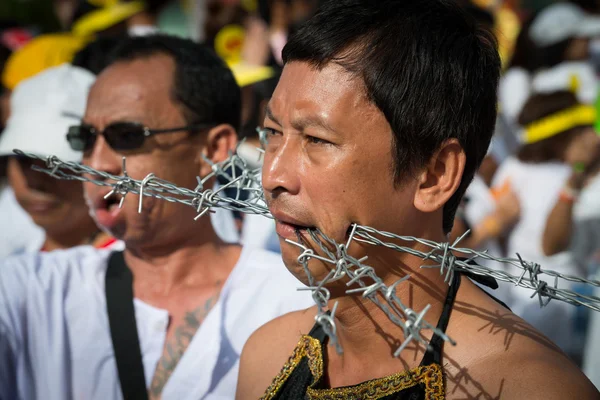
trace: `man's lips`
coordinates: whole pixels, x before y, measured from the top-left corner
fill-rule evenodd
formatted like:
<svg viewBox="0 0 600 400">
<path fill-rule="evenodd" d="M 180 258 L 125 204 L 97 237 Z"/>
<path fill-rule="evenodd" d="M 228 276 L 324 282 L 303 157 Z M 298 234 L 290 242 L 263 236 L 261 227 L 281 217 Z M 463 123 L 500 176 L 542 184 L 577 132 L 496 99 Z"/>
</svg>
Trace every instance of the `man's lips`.
<svg viewBox="0 0 600 400">
<path fill-rule="evenodd" d="M 314 227 L 291 216 L 280 211 L 271 210 L 271 214 L 272 214 L 275 220 L 276 224 L 276 233 L 281 237 L 285 239 L 297 239 L 297 231 L 303 230 Z"/>
<path fill-rule="evenodd" d="M 120 196 L 114 195 L 104 198 L 108 192 L 98 196 L 93 202 L 94 213 L 97 223 L 109 229 L 115 226 L 120 219 L 119 217 L 122 211 L 119 205 L 121 199 Z"/>
</svg>

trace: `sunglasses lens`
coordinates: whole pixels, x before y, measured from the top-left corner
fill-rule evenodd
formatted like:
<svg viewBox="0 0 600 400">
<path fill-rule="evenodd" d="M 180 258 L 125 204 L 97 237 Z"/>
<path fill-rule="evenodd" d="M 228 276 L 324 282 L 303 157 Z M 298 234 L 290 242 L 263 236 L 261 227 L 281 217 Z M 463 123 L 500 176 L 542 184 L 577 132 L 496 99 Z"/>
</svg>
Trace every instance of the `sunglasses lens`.
<svg viewBox="0 0 600 400">
<path fill-rule="evenodd" d="M 140 148 L 143 144 L 145 139 L 144 128 L 141 124 L 124 122 L 122 123 L 116 123 L 109 126 L 104 131 L 103 135 L 110 146 L 115 150 L 132 150 Z"/>
<path fill-rule="evenodd" d="M 93 145 L 95 141 L 95 136 L 92 132 L 91 128 L 87 126 L 82 125 L 80 126 L 73 126 L 69 128 L 67 135 L 67 140 L 69 143 L 71 148 L 76 151 L 85 151 L 90 149 Z"/>
</svg>

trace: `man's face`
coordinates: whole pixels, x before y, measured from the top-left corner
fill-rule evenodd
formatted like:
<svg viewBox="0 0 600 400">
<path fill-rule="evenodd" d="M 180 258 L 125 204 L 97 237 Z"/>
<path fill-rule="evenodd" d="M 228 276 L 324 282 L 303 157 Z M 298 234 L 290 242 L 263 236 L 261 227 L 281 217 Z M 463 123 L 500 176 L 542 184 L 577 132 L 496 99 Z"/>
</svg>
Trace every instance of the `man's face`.
<svg viewBox="0 0 600 400">
<path fill-rule="evenodd" d="M 263 186 L 269 208 L 275 218 L 284 261 L 290 270 L 300 279 L 305 281 L 304 274 L 296 260 L 299 254 L 297 247 L 286 243 L 285 239 L 298 241 L 297 234 L 309 242 L 305 227 L 316 227 L 339 243 L 345 243 L 351 223 L 357 223 L 400 234 L 405 226 L 416 223 L 413 200 L 417 183 L 415 179 L 406 179 L 398 189 L 394 184 L 393 138 L 391 129 L 383 114 L 367 98 L 363 83 L 335 64 L 329 64 L 320 71 L 303 62 L 293 62 L 286 65 L 270 104 L 264 126 L 269 131 L 263 170 Z M 317 279 L 322 278 L 328 270 L 311 266 L 311 271 Z M 357 243 L 350 246 L 351 252 L 363 253 Z"/>
<path fill-rule="evenodd" d="M 151 129 L 165 129 L 187 126 L 186 121 L 180 109 L 172 100 L 173 77 L 175 65 L 171 58 L 165 55 L 156 55 L 144 59 L 114 64 L 100 75 L 90 92 L 84 122 L 102 131 L 113 122 L 138 122 Z M 126 157 L 127 175 L 140 181 L 150 173 L 182 186 L 193 188 L 197 184 L 195 178 L 199 173 L 200 153 L 205 135 L 199 134 L 191 137 L 187 131 L 173 133 L 159 134 L 147 138 L 140 149 L 124 152 L 117 152 L 109 146 L 102 135 L 98 137 L 93 148 L 84 154 L 83 164 L 116 175 L 123 175 L 122 157 Z M 110 188 L 85 183 L 85 190 L 92 213 L 98 224 L 113 235 L 129 244 L 145 243 L 149 245 L 163 245 L 182 240 L 182 235 L 189 235 L 194 215 L 193 208 L 182 205 L 145 197 L 142 212 L 138 213 L 139 196 L 130 194 L 126 196 L 122 209 L 118 208 L 118 196 L 103 200 Z"/>
</svg>

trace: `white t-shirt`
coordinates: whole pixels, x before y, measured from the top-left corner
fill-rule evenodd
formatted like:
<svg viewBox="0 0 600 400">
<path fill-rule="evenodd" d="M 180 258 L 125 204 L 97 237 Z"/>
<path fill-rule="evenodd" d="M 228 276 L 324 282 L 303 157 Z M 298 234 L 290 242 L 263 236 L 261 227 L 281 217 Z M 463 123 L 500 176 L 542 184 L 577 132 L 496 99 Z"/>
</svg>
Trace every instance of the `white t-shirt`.
<svg viewBox="0 0 600 400">
<path fill-rule="evenodd" d="M 589 270 L 595 265 L 600 267 L 600 174 L 597 174 L 586 187 L 584 187 L 578 200 L 574 205 L 573 214 L 574 225 L 572 233 L 571 243 L 570 249 L 577 264 L 580 270 L 590 273 L 597 273 L 593 270 Z"/>
<path fill-rule="evenodd" d="M 494 179 L 493 187 L 500 187 L 508 180 L 520 203 L 520 219 L 509 234 L 508 241 L 507 256 L 516 258 L 518 253 L 524 260 L 537 263 L 545 270 L 552 270 L 565 274 L 578 275 L 570 254 L 566 252 L 550 257 L 544 256 L 542 248 L 542 239 L 548 217 L 559 197 L 559 193 L 571 174 L 570 166 L 560 163 L 551 163 L 531 164 L 521 162 L 512 156 L 500 166 Z M 551 301 L 548 306 L 541 309 L 537 297 L 530 298 L 534 291 L 508 284 L 509 297 L 507 303 L 515 313 L 533 325 L 567 352 L 574 352 L 577 345 L 572 334 L 574 327 L 573 318 L 576 307 L 559 301 Z M 524 270 L 510 266 L 505 269 L 513 275 L 520 276 Z M 540 277 L 550 285 L 554 283 L 550 276 Z M 571 289 L 570 283 L 561 283 L 558 288 Z"/>
<path fill-rule="evenodd" d="M 105 274 L 110 251 L 83 246 L 63 251 L 31 254 L 8 258 L 0 264 L 0 399 L 89 400 L 122 399 L 110 334 L 105 295 Z M 240 354 L 244 344 L 253 331 L 270 320 L 288 312 L 309 307 L 314 303 L 309 293 L 295 291 L 302 285 L 287 270 L 278 256 L 262 250 L 244 248 L 240 258 L 223 287 L 220 298 L 203 322 L 163 390 L 162 398 L 166 400 L 233 399 L 235 395 Z M 155 368 L 163 350 L 169 317 L 168 312 L 134 298 L 134 307 L 147 386 L 151 381 Z"/>
<path fill-rule="evenodd" d="M 591 273 L 595 272 L 594 279 L 600 280 L 600 173 L 592 179 L 589 185 L 585 187 L 574 209 L 574 232 L 571 242 L 571 249 L 579 265 Z M 583 370 L 591 381 L 600 389 L 600 340 L 600 313 L 591 311 L 589 315 L 590 317 L 586 344 L 583 361 Z M 600 298 L 600 288 L 596 288 L 593 295 Z M 596 271 L 589 271 L 595 267 Z"/>
</svg>

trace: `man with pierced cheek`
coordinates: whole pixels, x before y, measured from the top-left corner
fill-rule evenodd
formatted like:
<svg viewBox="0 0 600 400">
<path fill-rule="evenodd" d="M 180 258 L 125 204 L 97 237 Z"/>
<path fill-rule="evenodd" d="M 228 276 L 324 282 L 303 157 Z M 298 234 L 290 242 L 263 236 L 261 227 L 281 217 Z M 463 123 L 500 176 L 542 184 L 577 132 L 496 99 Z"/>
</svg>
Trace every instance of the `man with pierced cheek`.
<svg viewBox="0 0 600 400">
<path fill-rule="evenodd" d="M 311 234 L 315 228 L 337 243 L 346 243 L 353 223 L 402 236 L 411 236 L 440 243 L 447 242 L 458 204 L 487 151 L 495 125 L 500 61 L 493 35 L 479 27 L 455 2 L 442 0 L 325 0 L 316 15 L 291 36 L 283 52 L 284 70 L 268 107 L 264 124 L 267 137 L 262 182 L 269 209 L 274 216 L 285 266 L 303 283 L 309 273 L 316 282 L 323 282 L 333 267 L 315 257 L 302 266 L 299 248 L 288 241 L 300 242 L 320 255 L 325 252 Z M 353 241 L 348 248 L 349 256 L 366 261 L 387 288 L 394 287 L 398 300 L 418 313 L 430 306 L 423 319 L 437 331 L 422 330 L 429 347 L 412 341 L 397 357 L 394 353 L 409 336 L 362 292 L 348 291 L 348 276 L 325 283 L 337 341 L 344 352 L 337 353 L 324 326 L 315 321 L 317 307 L 290 313 L 272 321 L 253 334 L 243 350 L 236 399 L 251 399 L 436 399 L 485 398 L 528 399 L 598 399 L 600 395 L 577 367 L 554 344 L 482 290 L 465 274 L 456 272 L 450 282 L 435 268 L 424 269 L 420 266 L 433 263 L 403 252 Z M 383 238 L 389 242 L 427 253 L 426 245 Z M 456 347 L 444 342 L 443 333 L 456 341 Z"/>
</svg>

